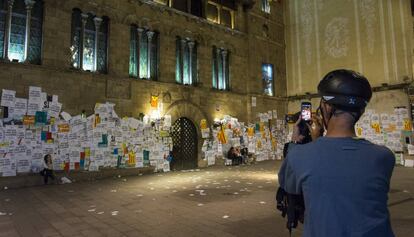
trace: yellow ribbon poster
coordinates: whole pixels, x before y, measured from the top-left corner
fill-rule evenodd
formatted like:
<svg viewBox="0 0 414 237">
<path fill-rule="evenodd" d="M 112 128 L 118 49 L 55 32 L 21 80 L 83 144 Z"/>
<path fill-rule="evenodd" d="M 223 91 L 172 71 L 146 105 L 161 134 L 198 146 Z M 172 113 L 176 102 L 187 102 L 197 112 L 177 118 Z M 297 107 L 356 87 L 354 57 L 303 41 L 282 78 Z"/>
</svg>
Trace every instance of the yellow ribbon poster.
<svg viewBox="0 0 414 237">
<path fill-rule="evenodd" d="M 404 119 L 404 130 L 407 131 L 411 131 L 412 129 L 412 123 L 410 119 Z"/>
<path fill-rule="evenodd" d="M 380 134 L 381 132 L 380 124 L 376 122 L 375 123 L 371 123 L 373 124 L 371 125 L 374 130 L 376 134 Z"/>
<path fill-rule="evenodd" d="M 226 144 L 227 142 L 227 141 L 223 127 L 221 125 L 221 128 L 217 135 L 218 140 L 222 143 L 220 144 Z"/>
<path fill-rule="evenodd" d="M 158 108 L 158 96 L 153 96 L 152 94 L 151 99 L 150 103 L 152 108 Z"/>
<path fill-rule="evenodd" d="M 254 127 L 248 127 L 247 129 L 247 133 L 249 137 L 253 137 L 254 135 Z"/>
<path fill-rule="evenodd" d="M 202 119 L 200 122 L 200 128 L 203 129 L 207 129 L 207 120 L 206 119 Z"/>
</svg>

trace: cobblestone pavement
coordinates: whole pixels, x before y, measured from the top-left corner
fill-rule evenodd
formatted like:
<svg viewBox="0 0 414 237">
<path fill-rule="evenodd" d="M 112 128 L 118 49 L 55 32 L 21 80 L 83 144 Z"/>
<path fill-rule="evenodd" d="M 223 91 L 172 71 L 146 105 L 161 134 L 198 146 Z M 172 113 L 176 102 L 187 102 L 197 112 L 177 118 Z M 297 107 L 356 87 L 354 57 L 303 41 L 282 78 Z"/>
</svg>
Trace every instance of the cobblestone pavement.
<svg viewBox="0 0 414 237">
<path fill-rule="evenodd" d="M 257 236 L 290 236 L 285 229 L 285 222 L 275 210 L 274 198 L 277 185 L 276 173 L 280 165 L 280 161 L 267 161 L 255 165 L 247 166 L 218 167 L 182 172 L 177 172 L 111 179 L 100 181 L 61 185 L 53 185 L 0 191 L 0 236 L 89 236 Z M 413 194 L 414 190 L 414 169 L 396 168 L 390 198 L 390 207 L 394 229 L 397 236 L 412 236 L 414 216 Z M 300 236 L 300 229 L 292 236 Z"/>
</svg>

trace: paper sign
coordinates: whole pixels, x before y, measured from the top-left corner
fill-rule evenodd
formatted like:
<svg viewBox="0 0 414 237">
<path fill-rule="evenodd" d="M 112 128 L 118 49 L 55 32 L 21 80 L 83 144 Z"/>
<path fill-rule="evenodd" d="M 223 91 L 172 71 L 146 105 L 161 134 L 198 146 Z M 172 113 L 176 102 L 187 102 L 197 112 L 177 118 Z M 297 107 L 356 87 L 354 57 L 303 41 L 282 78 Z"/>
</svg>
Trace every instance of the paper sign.
<svg viewBox="0 0 414 237">
<path fill-rule="evenodd" d="M 202 138 L 207 139 L 205 138 L 209 138 L 210 134 L 210 129 L 208 128 L 203 129 L 201 130 Z"/>
<path fill-rule="evenodd" d="M 72 118 L 70 114 L 64 111 L 62 111 L 61 114 L 60 114 L 65 121 L 69 122 L 71 118 Z"/>
<path fill-rule="evenodd" d="M 133 129 L 138 129 L 140 122 L 140 121 L 134 118 L 129 118 L 129 127 Z"/>
<path fill-rule="evenodd" d="M 165 115 L 164 118 L 164 129 L 169 129 L 171 126 L 171 115 Z"/>
<path fill-rule="evenodd" d="M 252 107 L 256 107 L 256 103 L 257 99 L 256 97 L 252 97 Z"/>
<path fill-rule="evenodd" d="M 65 123 L 61 124 L 58 124 L 58 132 L 61 133 L 66 133 L 70 131 L 70 129 L 69 124 Z"/>
<path fill-rule="evenodd" d="M 35 115 L 37 111 L 41 111 L 41 108 L 39 102 L 34 101 L 30 101 L 30 99 L 27 106 L 27 115 Z"/>
<path fill-rule="evenodd" d="M 61 111 L 62 105 L 61 103 L 57 102 L 53 102 L 49 105 L 49 109 L 48 111 L 50 116 L 55 118 L 59 118 L 59 115 Z"/>
<path fill-rule="evenodd" d="M 27 110 L 27 99 L 21 98 L 15 98 L 15 105 L 13 109 L 13 117 L 18 118 L 22 118 L 25 114 L 26 116 Z"/>
<path fill-rule="evenodd" d="M 273 119 L 277 119 L 277 110 L 273 110 L 272 114 L 273 116 L 272 115 Z"/>
<path fill-rule="evenodd" d="M 39 102 L 43 102 L 41 100 L 42 95 L 41 88 L 39 87 L 30 86 L 29 89 L 29 101 L 41 103 Z"/>
<path fill-rule="evenodd" d="M 15 96 L 16 92 L 15 91 L 3 89 L 2 91 L 1 102 L 0 106 L 10 107 L 14 107 L 15 105 Z"/>
<path fill-rule="evenodd" d="M 23 116 L 23 125 L 34 125 L 35 123 L 35 116 L 29 115 L 25 115 L 27 116 Z"/>
</svg>

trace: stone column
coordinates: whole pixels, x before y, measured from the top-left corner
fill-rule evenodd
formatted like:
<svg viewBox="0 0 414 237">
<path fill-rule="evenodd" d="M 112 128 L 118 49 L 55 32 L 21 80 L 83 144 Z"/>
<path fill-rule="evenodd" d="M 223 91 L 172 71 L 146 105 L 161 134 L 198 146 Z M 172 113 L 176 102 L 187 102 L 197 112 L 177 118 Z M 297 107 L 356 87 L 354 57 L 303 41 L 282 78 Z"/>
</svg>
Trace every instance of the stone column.
<svg viewBox="0 0 414 237">
<path fill-rule="evenodd" d="M 180 55 L 181 55 L 180 59 L 181 63 L 180 62 L 181 79 L 181 83 L 184 84 L 184 80 L 185 78 L 184 73 L 185 75 L 184 67 L 185 69 L 184 65 L 185 61 L 185 47 L 187 43 L 188 42 L 184 39 L 181 39 L 181 46 L 180 53 L 181 51 Z"/>
<path fill-rule="evenodd" d="M 85 13 L 83 13 L 81 14 L 82 22 L 82 26 L 80 40 L 79 51 L 80 59 L 79 68 L 82 69 L 83 69 L 83 64 L 84 52 L 85 34 L 85 29 L 86 25 L 89 15 Z"/>
<path fill-rule="evenodd" d="M 152 39 L 154 35 L 154 32 L 150 31 L 147 31 L 148 42 L 147 53 L 147 79 L 151 79 L 151 58 Z"/>
<path fill-rule="evenodd" d="M 96 71 L 97 71 L 97 64 L 99 40 L 99 32 L 101 24 L 103 20 L 104 19 L 96 17 L 94 18 L 95 30 L 95 37 L 94 54 L 94 66 L 93 70 Z"/>
<path fill-rule="evenodd" d="M 189 71 L 188 69 L 189 73 L 189 84 L 193 84 L 193 80 L 192 75 L 193 77 L 192 68 L 193 70 L 192 65 L 193 57 L 192 59 L 193 49 L 195 45 L 195 42 L 194 41 L 190 41 L 188 42 L 189 50 Z"/>
<path fill-rule="evenodd" d="M 4 51 L 3 56 L 5 60 L 10 60 L 8 57 L 8 49 L 10 44 L 11 32 L 12 13 L 14 2 L 14 0 L 8 0 L 8 9 L 7 13 L 6 24 L 4 46 Z"/>
<path fill-rule="evenodd" d="M 226 68 L 227 50 L 223 50 L 221 51 L 222 57 L 223 62 L 222 60 L 223 69 L 222 73 L 223 75 L 224 89 L 228 89 L 227 86 L 228 86 L 227 83 L 228 85 L 227 81 Z"/>
<path fill-rule="evenodd" d="M 140 78 L 141 78 L 140 75 L 140 47 L 142 36 L 144 30 L 141 28 L 137 28 L 138 35 L 137 38 L 137 43 L 136 48 L 137 60 L 136 58 L 137 64 L 137 77 Z"/>
<path fill-rule="evenodd" d="M 34 0 L 25 0 L 26 8 L 26 30 L 25 37 L 24 52 L 24 56 L 23 61 L 26 62 L 28 56 L 28 52 L 30 43 L 30 36 L 31 16 L 31 12 L 35 2 Z"/>
</svg>

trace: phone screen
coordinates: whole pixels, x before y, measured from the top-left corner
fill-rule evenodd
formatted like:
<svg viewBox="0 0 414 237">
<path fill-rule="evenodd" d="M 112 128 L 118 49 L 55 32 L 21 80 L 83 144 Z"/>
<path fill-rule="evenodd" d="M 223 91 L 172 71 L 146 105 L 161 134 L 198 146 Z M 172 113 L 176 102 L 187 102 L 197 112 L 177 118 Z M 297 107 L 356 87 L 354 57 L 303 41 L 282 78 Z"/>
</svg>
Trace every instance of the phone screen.
<svg viewBox="0 0 414 237">
<path fill-rule="evenodd" d="M 312 111 L 311 108 L 311 104 L 309 103 L 302 103 L 301 106 L 301 116 L 302 120 L 306 121 L 310 121 L 311 119 L 311 115 Z"/>
</svg>

